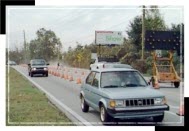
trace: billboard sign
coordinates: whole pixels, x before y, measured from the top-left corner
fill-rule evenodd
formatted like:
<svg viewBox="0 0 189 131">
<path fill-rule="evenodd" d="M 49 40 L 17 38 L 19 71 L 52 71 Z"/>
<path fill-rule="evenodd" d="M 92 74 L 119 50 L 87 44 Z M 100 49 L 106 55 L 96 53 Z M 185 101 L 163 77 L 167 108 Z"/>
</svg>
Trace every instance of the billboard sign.
<svg viewBox="0 0 189 131">
<path fill-rule="evenodd" d="M 123 43 L 123 39 L 122 32 L 120 31 L 95 31 L 95 40 L 96 44 L 103 45 L 119 45 Z"/>
</svg>

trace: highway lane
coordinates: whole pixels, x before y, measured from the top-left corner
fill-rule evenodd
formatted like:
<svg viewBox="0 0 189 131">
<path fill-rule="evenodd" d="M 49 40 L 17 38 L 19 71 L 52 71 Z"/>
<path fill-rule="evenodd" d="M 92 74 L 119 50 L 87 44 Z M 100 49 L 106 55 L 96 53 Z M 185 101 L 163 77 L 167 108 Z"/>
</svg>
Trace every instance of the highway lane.
<svg viewBox="0 0 189 131">
<path fill-rule="evenodd" d="M 27 69 L 20 66 L 16 66 L 15 69 L 20 72 L 27 77 L 32 81 L 33 81 L 43 88 L 44 90 L 48 92 L 52 95 L 62 103 L 66 105 L 73 112 L 79 116 L 84 120 L 91 123 L 93 125 L 101 125 L 101 123 L 99 117 L 99 113 L 90 108 L 90 110 L 88 113 L 84 113 L 81 111 L 80 104 L 79 93 L 80 89 L 80 85 L 76 84 L 75 81 L 69 82 L 71 81 L 67 80 L 57 77 L 50 75 L 48 76 L 50 77 L 41 77 L 39 76 L 30 78 L 27 73 Z M 180 88 L 176 89 L 176 88 L 163 87 L 165 88 L 160 88 L 160 91 L 166 94 L 167 99 L 168 103 L 170 106 L 170 111 L 165 112 L 165 117 L 163 123 L 157 125 L 183 125 L 183 117 L 180 117 L 175 114 L 179 111 L 178 110 L 180 101 Z M 74 74 L 74 76 L 74 80 L 77 77 L 82 75 L 78 73 L 80 72 L 74 73 L 75 70 L 69 70 L 70 74 Z M 129 121 L 121 120 L 120 119 L 119 124 L 129 125 L 124 123 L 126 122 L 131 122 Z M 152 122 L 152 119 L 147 119 L 144 121 L 149 122 Z M 143 120 L 136 120 L 142 122 L 143 122 Z M 84 78 L 86 75 L 82 77 Z M 137 123 L 140 124 L 142 123 Z"/>
</svg>

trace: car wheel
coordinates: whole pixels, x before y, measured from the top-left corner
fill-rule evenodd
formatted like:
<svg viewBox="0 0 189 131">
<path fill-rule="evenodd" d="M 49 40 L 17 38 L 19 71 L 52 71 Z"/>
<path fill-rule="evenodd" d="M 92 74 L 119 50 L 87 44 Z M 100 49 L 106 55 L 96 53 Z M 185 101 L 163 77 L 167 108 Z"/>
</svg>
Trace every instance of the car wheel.
<svg viewBox="0 0 189 131">
<path fill-rule="evenodd" d="M 178 88 L 180 84 L 180 82 L 174 82 L 175 89 L 176 88 Z"/>
<path fill-rule="evenodd" d="M 156 122 L 162 122 L 164 118 L 164 114 L 159 116 L 153 117 L 153 121 Z"/>
<path fill-rule="evenodd" d="M 33 77 L 33 73 L 30 73 L 30 76 Z"/>
<path fill-rule="evenodd" d="M 105 107 L 106 106 L 102 105 L 100 107 L 100 120 L 104 123 L 102 124 L 107 124 L 105 123 L 103 122 L 110 122 L 111 118 L 107 112 Z"/>
<path fill-rule="evenodd" d="M 48 77 L 48 73 L 47 72 L 46 77 Z"/>
<path fill-rule="evenodd" d="M 81 108 L 83 112 L 88 112 L 89 111 L 89 107 L 86 102 L 83 96 L 82 95 L 81 102 Z"/>
</svg>

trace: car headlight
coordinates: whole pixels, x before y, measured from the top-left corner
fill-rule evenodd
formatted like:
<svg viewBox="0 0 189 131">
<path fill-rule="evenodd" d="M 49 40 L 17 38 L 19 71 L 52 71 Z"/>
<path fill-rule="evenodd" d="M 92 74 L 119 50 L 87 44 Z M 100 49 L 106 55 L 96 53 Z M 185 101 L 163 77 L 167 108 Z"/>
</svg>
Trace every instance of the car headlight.
<svg viewBox="0 0 189 131">
<path fill-rule="evenodd" d="M 125 105 L 123 100 L 116 100 L 116 107 L 124 107 Z"/>
<path fill-rule="evenodd" d="M 109 106 L 112 108 L 115 108 L 116 104 L 114 100 L 110 100 L 109 102 Z"/>
<path fill-rule="evenodd" d="M 155 105 L 159 105 L 166 104 L 166 100 L 164 96 L 163 98 L 156 98 L 154 99 L 154 103 Z"/>
<path fill-rule="evenodd" d="M 35 71 L 36 69 L 37 68 L 33 68 L 31 69 Z"/>
<path fill-rule="evenodd" d="M 47 68 L 44 68 L 44 70 L 47 70 Z"/>
<path fill-rule="evenodd" d="M 123 100 L 110 100 L 109 102 L 109 106 L 112 108 L 119 107 L 124 107 L 125 105 Z"/>
</svg>

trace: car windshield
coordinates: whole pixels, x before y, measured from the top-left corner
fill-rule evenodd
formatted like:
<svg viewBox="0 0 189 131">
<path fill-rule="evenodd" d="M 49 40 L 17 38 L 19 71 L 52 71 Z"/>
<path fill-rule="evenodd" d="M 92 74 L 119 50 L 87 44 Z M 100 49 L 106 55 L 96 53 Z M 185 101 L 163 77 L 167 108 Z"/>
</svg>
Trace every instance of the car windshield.
<svg viewBox="0 0 189 131">
<path fill-rule="evenodd" d="M 43 60 L 34 60 L 30 63 L 32 63 L 32 65 L 45 65 L 45 61 Z"/>
<path fill-rule="evenodd" d="M 101 75 L 101 87 L 104 88 L 118 88 L 135 87 L 143 87 L 147 86 L 147 83 L 143 77 L 136 71 L 114 71 L 110 72 L 102 72 Z"/>
</svg>

